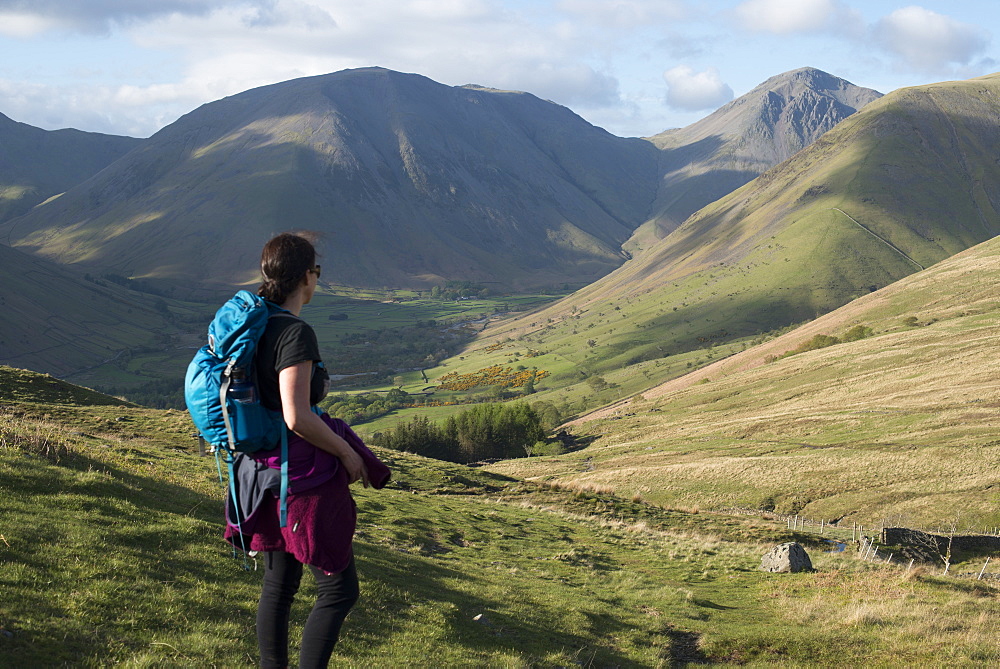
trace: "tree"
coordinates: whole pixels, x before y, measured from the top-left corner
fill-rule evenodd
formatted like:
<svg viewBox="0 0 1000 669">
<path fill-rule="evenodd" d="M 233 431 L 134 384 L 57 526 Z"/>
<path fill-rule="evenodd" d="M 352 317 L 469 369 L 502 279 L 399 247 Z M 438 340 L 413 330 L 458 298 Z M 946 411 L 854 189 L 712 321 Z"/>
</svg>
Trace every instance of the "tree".
<svg viewBox="0 0 1000 669">
<path fill-rule="evenodd" d="M 601 376 L 594 375 L 587 378 L 587 383 L 593 390 L 598 391 L 604 390 L 609 386 L 605 379 Z"/>
<path fill-rule="evenodd" d="M 480 404 L 449 418 L 442 427 L 429 422 L 427 418 L 416 416 L 408 423 L 399 423 L 394 429 L 372 436 L 372 443 L 378 446 L 416 453 L 430 457 L 465 463 L 491 458 L 505 458 L 518 457 L 544 438 L 545 431 L 538 413 L 529 404 L 521 402 L 513 404 Z"/>
</svg>

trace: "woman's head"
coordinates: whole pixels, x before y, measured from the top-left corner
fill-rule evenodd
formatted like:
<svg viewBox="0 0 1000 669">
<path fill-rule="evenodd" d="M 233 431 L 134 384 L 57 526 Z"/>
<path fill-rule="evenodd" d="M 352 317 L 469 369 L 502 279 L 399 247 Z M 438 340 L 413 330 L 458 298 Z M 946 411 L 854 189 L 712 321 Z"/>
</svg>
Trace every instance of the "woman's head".
<svg viewBox="0 0 1000 669">
<path fill-rule="evenodd" d="M 283 233 L 274 237 L 265 244 L 261 256 L 261 270 L 263 281 L 257 292 L 261 297 L 278 304 L 283 304 L 288 298 L 305 280 L 307 272 L 316 270 L 316 251 L 312 241 L 304 233 Z"/>
</svg>

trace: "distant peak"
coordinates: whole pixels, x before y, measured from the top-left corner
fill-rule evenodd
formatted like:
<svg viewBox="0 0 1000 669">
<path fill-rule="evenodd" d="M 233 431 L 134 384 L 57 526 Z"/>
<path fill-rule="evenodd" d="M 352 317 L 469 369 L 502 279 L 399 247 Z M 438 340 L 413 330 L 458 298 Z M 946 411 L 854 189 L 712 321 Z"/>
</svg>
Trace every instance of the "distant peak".
<svg viewBox="0 0 1000 669">
<path fill-rule="evenodd" d="M 785 75 L 790 76 L 813 76 L 832 77 L 833 75 L 813 67 L 806 66 L 786 72 Z"/>
<path fill-rule="evenodd" d="M 767 85 L 775 82 L 792 81 L 804 81 L 802 80 L 812 81 L 826 79 L 837 79 L 833 75 L 811 67 L 803 67 L 773 76 L 767 79 L 762 85 Z"/>
<path fill-rule="evenodd" d="M 847 86 L 857 86 L 849 81 L 813 67 L 803 67 L 771 77 L 761 84 L 758 88 L 776 88 L 783 84 L 796 83 L 803 83 L 809 87 L 818 90 L 842 89 Z"/>
</svg>

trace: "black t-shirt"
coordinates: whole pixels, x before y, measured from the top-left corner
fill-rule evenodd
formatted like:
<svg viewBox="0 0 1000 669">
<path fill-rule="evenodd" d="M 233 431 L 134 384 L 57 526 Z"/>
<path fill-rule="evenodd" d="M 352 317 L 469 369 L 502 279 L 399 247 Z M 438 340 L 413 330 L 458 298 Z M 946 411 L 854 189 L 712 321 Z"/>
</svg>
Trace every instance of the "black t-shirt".
<svg viewBox="0 0 1000 669">
<path fill-rule="evenodd" d="M 270 318 L 266 328 L 258 343 L 255 358 L 255 366 L 258 390 L 262 404 L 267 408 L 276 411 L 281 411 L 278 375 L 281 370 L 305 361 L 313 361 L 313 370 L 310 386 L 310 404 L 315 405 L 325 397 L 329 387 L 329 376 L 322 364 L 316 335 L 312 328 L 302 320 L 290 314 L 277 314 Z"/>
</svg>

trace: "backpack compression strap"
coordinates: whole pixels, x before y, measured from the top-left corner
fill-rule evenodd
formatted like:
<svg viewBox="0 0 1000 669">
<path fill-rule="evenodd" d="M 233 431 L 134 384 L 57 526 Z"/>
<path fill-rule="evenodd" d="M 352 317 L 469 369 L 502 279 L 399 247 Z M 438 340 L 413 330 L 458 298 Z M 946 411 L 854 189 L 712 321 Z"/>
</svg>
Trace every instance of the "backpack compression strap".
<svg viewBox="0 0 1000 669">
<path fill-rule="evenodd" d="M 220 385 L 220 402 L 224 425 L 226 430 L 229 449 L 230 452 L 236 452 L 235 434 L 232 425 L 232 421 L 228 411 L 227 400 L 227 395 L 231 381 L 231 376 L 235 361 L 230 359 L 222 375 L 223 379 Z"/>
<path fill-rule="evenodd" d="M 283 528 L 287 526 L 287 505 L 288 483 L 288 429 L 283 421 L 281 431 L 281 480 L 279 504 L 280 518 L 280 527 Z"/>
</svg>

